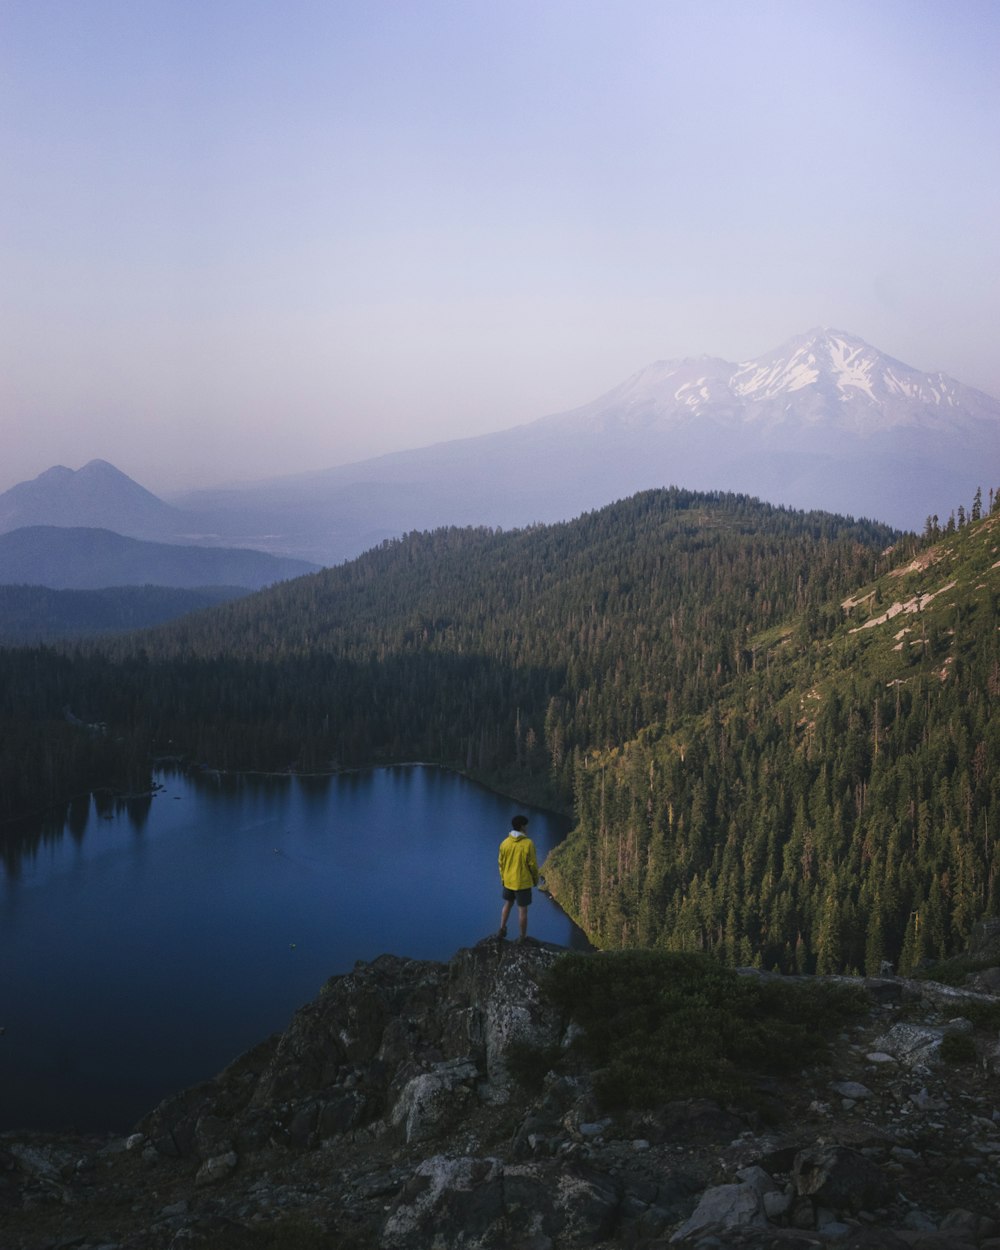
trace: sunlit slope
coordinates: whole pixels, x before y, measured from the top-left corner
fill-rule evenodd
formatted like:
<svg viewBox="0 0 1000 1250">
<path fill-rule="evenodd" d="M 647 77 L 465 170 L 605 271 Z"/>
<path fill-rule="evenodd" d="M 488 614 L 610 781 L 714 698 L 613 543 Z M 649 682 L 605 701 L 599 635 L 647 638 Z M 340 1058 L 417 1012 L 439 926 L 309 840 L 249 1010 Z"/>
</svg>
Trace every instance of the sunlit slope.
<svg viewBox="0 0 1000 1250">
<path fill-rule="evenodd" d="M 728 960 L 828 971 L 850 968 L 877 970 L 884 957 L 911 971 L 923 958 L 961 950 L 977 917 L 997 909 L 1000 725 L 994 713 L 1000 693 L 1000 522 L 995 514 L 955 531 L 839 601 L 753 636 L 753 670 L 737 676 L 706 713 L 649 727 L 625 746 L 584 760 L 576 779 L 579 827 L 547 867 L 563 903 L 605 945 L 655 944 L 670 948 L 715 950 Z"/>
</svg>

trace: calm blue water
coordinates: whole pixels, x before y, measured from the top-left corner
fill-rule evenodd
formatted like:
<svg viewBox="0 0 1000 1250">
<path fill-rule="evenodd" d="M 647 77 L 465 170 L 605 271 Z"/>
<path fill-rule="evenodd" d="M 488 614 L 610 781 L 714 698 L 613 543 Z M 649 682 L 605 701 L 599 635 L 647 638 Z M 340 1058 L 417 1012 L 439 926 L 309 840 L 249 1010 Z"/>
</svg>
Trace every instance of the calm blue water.
<svg viewBox="0 0 1000 1250">
<path fill-rule="evenodd" d="M 451 773 L 426 766 L 374 770 L 321 780 L 157 776 L 164 789 L 150 802 L 111 812 L 79 804 L 66 825 L 23 857 L 0 866 L 0 1129 L 126 1129 L 167 1094 L 213 1075 L 245 1049 L 285 1026 L 294 1010 L 313 997 L 327 978 L 384 952 L 441 960 L 497 930 L 500 906 L 496 853 L 514 811 L 526 811 L 540 860 L 568 831 L 568 821 L 523 807 Z M 582 936 L 552 902 L 536 892 L 529 931 L 536 937 L 568 946 L 585 944 Z"/>
</svg>

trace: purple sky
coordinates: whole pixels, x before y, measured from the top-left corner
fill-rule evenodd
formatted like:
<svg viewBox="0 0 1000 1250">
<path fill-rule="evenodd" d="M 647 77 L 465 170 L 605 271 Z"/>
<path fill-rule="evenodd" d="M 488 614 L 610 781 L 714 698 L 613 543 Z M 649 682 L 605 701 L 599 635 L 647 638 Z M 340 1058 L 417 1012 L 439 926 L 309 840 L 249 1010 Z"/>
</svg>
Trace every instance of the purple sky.
<svg viewBox="0 0 1000 1250">
<path fill-rule="evenodd" d="M 4 0 L 0 5 L 0 491 L 51 466 L 104 458 L 158 492 L 314 468 L 516 424 L 588 401 L 652 360 L 704 353 L 746 360 L 817 324 L 840 326 L 921 370 L 941 370 L 1000 397 L 1000 5 L 990 0 L 433 0 Z"/>
</svg>

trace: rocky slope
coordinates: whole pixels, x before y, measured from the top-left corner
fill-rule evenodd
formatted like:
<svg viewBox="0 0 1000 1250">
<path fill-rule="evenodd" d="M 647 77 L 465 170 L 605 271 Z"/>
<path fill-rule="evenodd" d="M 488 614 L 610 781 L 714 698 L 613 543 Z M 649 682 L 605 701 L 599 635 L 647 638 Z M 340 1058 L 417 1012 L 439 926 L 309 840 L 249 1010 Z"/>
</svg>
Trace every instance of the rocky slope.
<svg viewBox="0 0 1000 1250">
<path fill-rule="evenodd" d="M 574 1029 L 541 996 L 538 980 L 563 952 L 551 946 L 486 940 L 441 965 L 386 955 L 333 980 L 276 1035 L 242 1056 L 212 1081 L 185 1091 L 161 1104 L 125 1139 L 0 1135 L 0 1244 L 6 1250 L 175 1250 L 180 1247 L 371 1250 L 572 1250 L 583 1246 L 802 1247 L 1000 1248 L 1000 1102 L 995 1073 L 1000 1057 L 995 1027 L 983 1024 L 999 1003 L 1000 970 L 979 971 L 974 989 L 890 978 L 864 981 L 867 1008 L 850 1029 L 830 1039 L 832 1063 L 762 1087 L 754 1113 L 694 1099 L 612 1116 L 597 1106 L 588 1071 L 572 1067 L 558 1075 L 536 1061 L 537 1089 L 525 1084 L 524 1054 L 565 1051 Z"/>
</svg>

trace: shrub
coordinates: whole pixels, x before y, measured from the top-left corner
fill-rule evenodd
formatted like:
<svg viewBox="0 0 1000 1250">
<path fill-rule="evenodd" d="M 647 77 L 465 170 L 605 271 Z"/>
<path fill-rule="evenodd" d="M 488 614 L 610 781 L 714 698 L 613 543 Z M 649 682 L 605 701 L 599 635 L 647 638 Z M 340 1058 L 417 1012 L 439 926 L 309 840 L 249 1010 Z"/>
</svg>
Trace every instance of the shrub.
<svg viewBox="0 0 1000 1250">
<path fill-rule="evenodd" d="M 761 1078 L 792 1072 L 824 1055 L 828 1033 L 863 1009 L 861 993 L 838 984 L 774 980 L 740 976 L 706 956 L 648 951 L 566 955 L 550 969 L 544 991 L 583 1030 L 574 1047 L 586 1064 L 595 1069 L 595 1089 L 604 1106 L 646 1107 L 671 1098 L 697 1096 L 748 1101 Z"/>
<path fill-rule="evenodd" d="M 960 1033 L 948 1033 L 943 1037 L 940 1049 L 941 1060 L 950 1064 L 959 1065 L 973 1063 L 977 1060 L 977 1050 L 971 1035 Z"/>
</svg>

